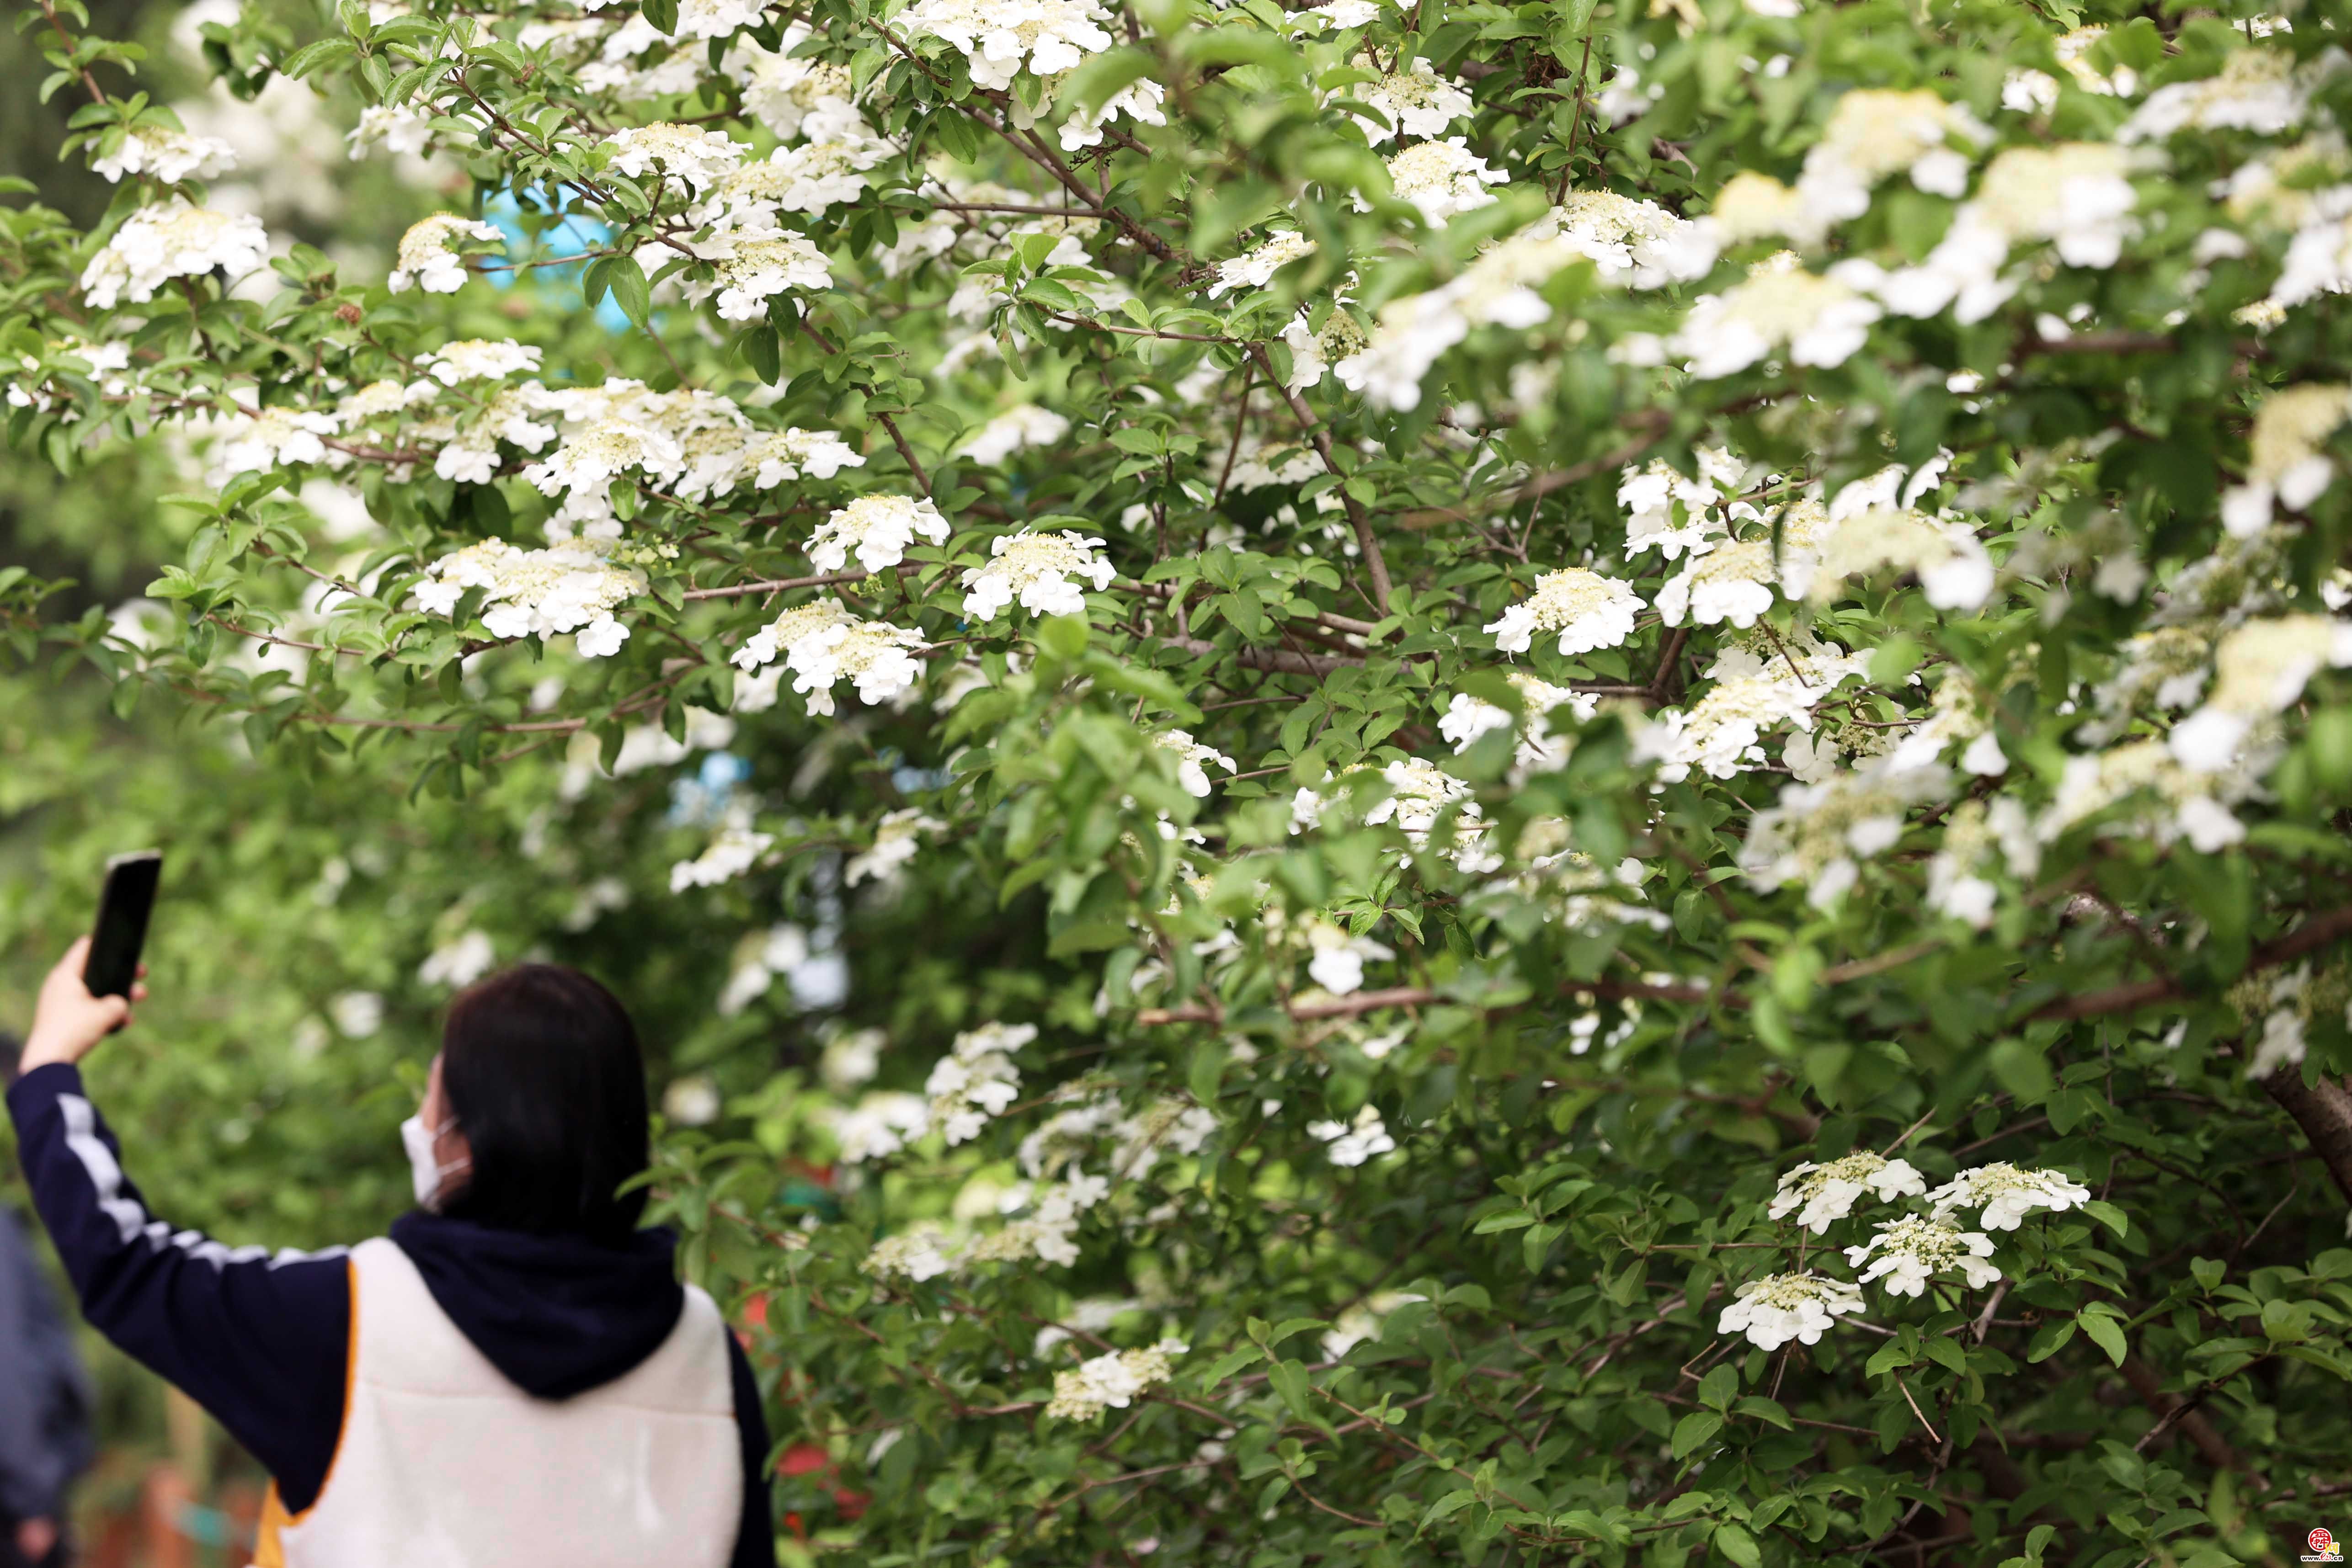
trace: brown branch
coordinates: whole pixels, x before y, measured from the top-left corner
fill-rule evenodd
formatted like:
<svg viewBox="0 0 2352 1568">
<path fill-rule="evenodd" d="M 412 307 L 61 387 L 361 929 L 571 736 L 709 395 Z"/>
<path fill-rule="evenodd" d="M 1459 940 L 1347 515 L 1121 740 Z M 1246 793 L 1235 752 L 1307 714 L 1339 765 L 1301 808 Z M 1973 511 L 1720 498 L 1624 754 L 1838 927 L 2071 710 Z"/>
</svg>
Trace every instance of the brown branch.
<svg viewBox="0 0 2352 1568">
<path fill-rule="evenodd" d="M 1448 523 L 1473 521 L 1485 510 L 1513 510 L 1545 495 L 1622 465 L 1643 454 L 1664 438 L 1667 429 L 1667 416 L 1654 410 L 1644 417 L 1654 427 L 1636 440 L 1612 452 L 1566 468 L 1533 476 L 1507 497 L 1490 497 L 1475 509 L 1451 507 L 1423 508 L 1401 514 L 1396 521 L 1407 528 L 1422 528 Z"/>
<path fill-rule="evenodd" d="M 1338 465 L 1330 438 L 1303 398 L 1275 373 L 1264 343 L 1252 343 L 1249 351 L 1262 374 L 1286 403 L 1328 473 L 1340 479 L 1339 492 L 1372 583 L 1372 597 L 1376 612 L 1384 618 L 1389 612 L 1391 584 L 1388 570 L 1362 504 L 1347 490 L 1346 478 Z"/>
<path fill-rule="evenodd" d="M 2347 1198 L 2352 1200 L 2352 1094 L 2342 1081 L 2325 1073 L 2311 1084 L 2305 1083 L 2300 1064 L 2290 1064 L 2261 1080 L 2263 1089 L 2294 1118 Z"/>
</svg>

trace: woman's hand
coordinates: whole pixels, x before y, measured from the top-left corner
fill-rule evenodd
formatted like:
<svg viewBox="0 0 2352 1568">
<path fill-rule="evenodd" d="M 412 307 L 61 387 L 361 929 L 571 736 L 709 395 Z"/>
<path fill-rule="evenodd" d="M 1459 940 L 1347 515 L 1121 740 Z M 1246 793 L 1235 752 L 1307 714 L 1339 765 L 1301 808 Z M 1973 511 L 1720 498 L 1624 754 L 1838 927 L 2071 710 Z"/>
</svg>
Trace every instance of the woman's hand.
<svg viewBox="0 0 2352 1568">
<path fill-rule="evenodd" d="M 108 1035 L 131 1021 L 132 1002 L 145 998 L 147 987 L 134 982 L 131 998 L 92 996 L 81 977 L 91 940 L 87 935 L 75 942 L 45 978 L 38 997 L 35 1019 L 22 1052 L 19 1071 L 27 1072 L 50 1063 L 77 1063 Z"/>
</svg>

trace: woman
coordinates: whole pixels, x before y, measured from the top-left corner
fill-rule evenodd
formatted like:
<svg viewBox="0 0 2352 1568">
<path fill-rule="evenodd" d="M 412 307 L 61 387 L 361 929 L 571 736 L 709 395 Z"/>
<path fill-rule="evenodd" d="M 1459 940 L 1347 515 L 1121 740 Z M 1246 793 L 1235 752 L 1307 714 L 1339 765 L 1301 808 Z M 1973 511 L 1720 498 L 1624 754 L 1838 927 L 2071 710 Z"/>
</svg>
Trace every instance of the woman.
<svg viewBox="0 0 2352 1568">
<path fill-rule="evenodd" d="M 639 1046 L 627 1013 L 599 983 L 560 966 L 526 965 L 486 979 L 453 1002 L 419 1114 L 403 1126 L 419 1206 L 378 1239 L 318 1255 L 231 1248 L 154 1219 L 119 1165 L 120 1148 L 84 1092 L 77 1063 L 131 1014 L 128 999 L 93 997 L 81 982 L 86 937 L 47 977 L 9 1103 L 32 1196 L 90 1321 L 118 1345 L 202 1403 L 274 1476 L 254 1561 L 258 1568 L 766 1568 L 774 1563 L 761 1404 L 748 1364 L 707 1294 L 675 1280 L 671 1232 L 637 1229 L 646 1196 L 617 1190 L 647 1165 L 646 1103 Z"/>
</svg>

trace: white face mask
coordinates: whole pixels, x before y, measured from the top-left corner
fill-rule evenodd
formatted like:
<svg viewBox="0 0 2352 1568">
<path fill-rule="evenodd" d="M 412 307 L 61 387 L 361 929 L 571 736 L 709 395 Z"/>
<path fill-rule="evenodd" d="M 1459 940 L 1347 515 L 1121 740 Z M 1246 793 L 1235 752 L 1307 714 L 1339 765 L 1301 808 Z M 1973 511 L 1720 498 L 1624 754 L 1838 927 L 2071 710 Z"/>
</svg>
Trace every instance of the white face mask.
<svg viewBox="0 0 2352 1568">
<path fill-rule="evenodd" d="M 470 1158 L 463 1158 L 445 1166 L 436 1161 L 435 1141 L 452 1123 L 445 1123 L 440 1130 L 426 1129 L 419 1113 L 402 1122 L 399 1134 L 411 1166 L 413 1192 L 418 1207 L 435 1211 L 446 1176 L 469 1167 Z"/>
</svg>

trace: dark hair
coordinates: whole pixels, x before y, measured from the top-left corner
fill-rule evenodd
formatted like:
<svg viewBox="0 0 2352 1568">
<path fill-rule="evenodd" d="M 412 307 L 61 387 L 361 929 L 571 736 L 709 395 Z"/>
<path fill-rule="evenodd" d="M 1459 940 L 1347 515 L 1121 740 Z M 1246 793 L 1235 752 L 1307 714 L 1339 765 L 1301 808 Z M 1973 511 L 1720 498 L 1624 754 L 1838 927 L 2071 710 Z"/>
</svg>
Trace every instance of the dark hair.
<svg viewBox="0 0 2352 1568">
<path fill-rule="evenodd" d="M 619 1196 L 617 1188 L 649 1163 L 648 1113 L 643 1061 L 636 1032 L 625 1009 L 604 986 L 576 969 L 548 964 L 524 964 L 492 976 L 462 993 L 451 1005 L 443 1036 L 442 1082 L 450 1111 L 471 1147 L 471 1164 L 462 1189 L 444 1201 L 445 1213 L 488 1225 L 543 1235 L 576 1235 L 610 1242 L 623 1239 L 638 1226 L 646 1198 L 642 1188 Z"/>
<path fill-rule="evenodd" d="M 22 1042 L 16 1035 L 5 1030 L 0 1030 L 0 1083 L 11 1082 L 16 1077 L 22 1051 Z"/>
</svg>

